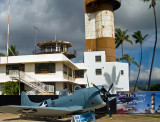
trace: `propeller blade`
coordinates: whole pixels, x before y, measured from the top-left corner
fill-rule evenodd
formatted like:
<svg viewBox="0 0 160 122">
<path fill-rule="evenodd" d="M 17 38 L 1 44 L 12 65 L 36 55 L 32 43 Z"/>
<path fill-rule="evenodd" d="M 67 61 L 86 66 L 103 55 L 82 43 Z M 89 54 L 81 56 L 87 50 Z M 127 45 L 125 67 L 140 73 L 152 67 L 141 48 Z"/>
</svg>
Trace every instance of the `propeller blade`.
<svg viewBox="0 0 160 122">
<path fill-rule="evenodd" d="M 106 89 L 102 86 L 102 88 L 100 90 L 95 84 L 91 83 L 98 91 L 103 93 L 106 98 L 107 98 L 106 94 L 107 96 L 106 92 L 107 93 Z"/>
<path fill-rule="evenodd" d="M 95 84 L 91 83 L 98 91 L 102 92 L 105 99 L 104 100 L 103 98 L 104 102 L 106 102 L 108 113 L 109 111 L 110 118 L 112 121 L 112 117 L 110 108 L 110 104 L 108 100 L 108 97 L 111 97 L 111 94 L 109 92 L 112 88 L 114 84 L 114 82 L 113 82 L 110 87 L 108 91 L 106 91 L 106 90 L 102 85 L 102 87 L 100 90 Z"/>
<path fill-rule="evenodd" d="M 95 84 L 91 83 L 97 90 L 101 91 Z"/>
<path fill-rule="evenodd" d="M 109 88 L 108 92 L 111 90 L 114 84 L 114 81 Z"/>
</svg>

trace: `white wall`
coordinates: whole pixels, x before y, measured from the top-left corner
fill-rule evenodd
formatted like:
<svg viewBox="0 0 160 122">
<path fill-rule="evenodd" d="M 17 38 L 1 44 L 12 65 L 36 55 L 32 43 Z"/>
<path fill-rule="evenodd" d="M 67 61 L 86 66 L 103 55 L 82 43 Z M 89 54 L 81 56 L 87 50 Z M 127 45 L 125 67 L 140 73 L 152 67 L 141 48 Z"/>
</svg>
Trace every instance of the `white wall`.
<svg viewBox="0 0 160 122">
<path fill-rule="evenodd" d="M 116 83 L 111 91 L 112 93 L 116 93 L 116 91 L 129 91 L 129 81 L 128 63 L 110 62 L 105 62 L 105 53 L 104 51 L 101 51 L 97 52 L 85 52 L 84 55 L 84 60 L 85 64 L 88 69 L 87 72 L 88 80 L 90 84 L 92 87 L 91 82 L 97 85 L 103 85 L 108 89 L 110 85 L 114 82 Z M 100 54 L 102 57 L 102 61 L 100 62 L 95 62 L 95 56 L 99 56 Z M 102 69 L 102 75 L 96 75 L 95 69 Z M 121 70 L 125 71 L 123 75 L 121 75 Z"/>
<path fill-rule="evenodd" d="M 6 65 L 0 65 L 0 83 L 3 83 L 7 81 L 11 81 L 12 79 L 8 76 L 10 75 L 6 75 Z"/>
<path fill-rule="evenodd" d="M 25 64 L 25 75 L 26 73 L 25 79 L 30 81 L 31 82 L 35 82 L 35 80 L 37 80 L 43 82 L 60 82 L 64 81 L 64 82 L 68 80 L 69 79 L 65 79 L 65 77 L 63 75 L 63 63 L 61 62 L 56 62 L 55 64 L 56 68 L 56 72 L 54 73 L 39 74 L 35 74 L 35 63 L 29 63 Z M 0 81 L 1 83 L 12 80 L 9 75 L 6 75 L 6 65 L 4 64 L 2 65 L 0 65 Z M 28 76 L 32 78 L 30 78 L 26 77 Z"/>
<path fill-rule="evenodd" d="M 58 62 L 56 63 L 55 64 L 56 68 L 56 72 L 54 73 L 39 74 L 35 74 L 35 65 L 34 63 L 30 64 L 32 63 L 28 64 L 25 64 L 25 73 L 30 76 L 38 80 L 38 81 L 45 82 L 56 82 L 54 81 L 59 82 L 57 81 L 61 82 L 66 80 L 63 78 L 63 63 Z M 35 81 L 33 80 L 35 79 L 31 80 L 31 81 Z"/>
<path fill-rule="evenodd" d="M 59 92 L 65 88 L 62 87 L 64 87 L 63 83 L 56 83 L 56 94 L 59 95 Z"/>
<path fill-rule="evenodd" d="M 84 70 L 84 78 L 75 78 L 75 83 L 78 84 L 83 85 L 87 85 L 88 84 L 87 81 L 87 73 L 86 75 L 87 71 L 86 73 L 87 69 L 84 63 L 75 63 L 75 64 L 79 69 Z"/>
<path fill-rule="evenodd" d="M 63 88 L 63 82 L 67 82 L 68 80 L 63 73 L 63 63 L 64 63 L 68 66 L 74 70 L 77 69 L 88 70 L 84 73 L 88 75 L 84 75 L 84 79 L 76 79 L 73 82 L 80 84 L 82 83 L 82 84 L 86 83 L 88 76 L 88 80 L 91 85 L 91 82 L 95 83 L 97 85 L 104 85 L 107 87 L 109 87 L 112 83 L 114 80 L 116 84 L 113 90 L 114 94 L 117 90 L 118 91 L 116 87 L 123 88 L 118 90 L 127 91 L 129 91 L 129 84 L 128 69 L 128 65 L 127 63 L 109 62 L 105 62 L 105 52 L 103 51 L 99 51 L 97 52 L 85 52 L 84 55 L 84 65 L 83 63 L 79 64 L 75 64 L 73 63 L 63 55 L 44 55 L 36 56 L 38 55 L 29 56 L 25 56 L 24 55 L 25 59 L 23 59 L 23 56 L 19 56 L 11 57 L 14 59 L 15 57 L 15 60 L 11 60 L 14 62 L 20 62 L 23 64 L 25 64 L 25 72 L 30 76 L 42 82 L 56 82 L 56 89 L 58 94 L 60 89 L 61 91 Z M 53 60 L 56 60 L 59 62 L 57 62 L 55 61 L 56 65 L 56 73 L 39 74 L 35 74 L 35 63 L 30 61 L 35 61 L 38 60 L 37 63 L 39 63 L 43 60 L 44 64 L 46 61 L 46 63 L 51 61 L 54 62 Z M 6 74 L 6 63 L 1 63 L 0 66 L 0 82 L 2 83 L 11 80 L 9 76 L 7 75 Z M 100 76 L 96 76 L 95 71 L 96 68 L 101 69 L 102 69 L 102 75 Z M 102 58 L 101 62 L 95 62 L 95 56 L 100 56 L 100 54 Z M 124 75 L 120 75 L 120 77 L 118 77 L 121 70 L 124 70 Z M 29 80 L 29 81 L 33 82 L 36 80 L 30 79 Z M 59 56 L 57 60 L 56 56 Z M 22 60 L 19 61 L 18 58 Z M 47 59 L 41 59 L 44 58 L 46 58 Z M 41 58 L 39 59 L 36 58 Z M 14 63 L 17 64 L 19 63 Z"/>
<path fill-rule="evenodd" d="M 72 81 L 74 83 L 73 79 L 75 79 L 70 77 L 69 80 L 67 76 L 65 79 L 63 72 L 63 62 L 55 62 L 56 70 L 56 72 L 54 73 L 39 74 L 35 74 L 35 63 L 26 63 L 25 66 L 25 72 L 24 70 L 25 75 L 20 75 L 26 80 L 29 82 L 34 82 L 38 81 L 43 82 L 56 82 L 56 94 L 59 94 L 59 91 L 62 90 L 63 90 L 63 82 L 68 82 L 70 79 L 70 83 Z M 0 67 L 0 82 L 2 83 L 6 82 L 10 80 L 12 80 L 9 75 L 6 75 L 6 64 L 1 64 Z M 27 91 L 31 91 L 32 89 L 26 85 L 25 84 L 25 88 Z M 73 65 L 69 65 L 71 66 L 69 67 L 74 69 Z"/>
<path fill-rule="evenodd" d="M 26 63 L 41 62 L 57 62 L 62 61 L 66 62 L 64 61 L 70 62 L 70 60 L 63 54 L 60 53 L 56 54 L 47 54 L 31 55 L 27 55 L 13 56 L 9 56 L 8 59 L 8 63 L 7 62 L 7 57 L 1 57 L 0 60 L 1 64 L 13 64 L 16 63 L 16 64 L 20 63 L 24 63 L 22 64 Z"/>
<path fill-rule="evenodd" d="M 25 70 L 26 74 L 31 75 L 29 76 L 33 77 L 38 80 L 44 82 L 55 82 L 53 81 L 59 82 L 66 81 L 68 80 L 63 77 L 63 64 L 64 62 L 67 66 L 68 65 L 74 69 L 78 69 L 77 68 L 72 61 L 71 61 L 64 55 L 59 53 L 57 54 L 51 54 L 33 55 L 29 55 L 13 56 L 9 56 L 8 63 L 7 62 L 6 63 L 7 59 L 6 57 L 1 57 L 0 60 L 0 81 L 1 83 L 4 82 L 11 80 L 10 76 L 8 75 L 6 75 L 6 65 L 9 64 L 25 64 Z M 35 63 L 47 63 L 50 62 L 56 63 L 56 73 L 40 74 L 35 74 Z M 31 79 L 30 79 L 30 81 L 35 81 Z"/>
</svg>

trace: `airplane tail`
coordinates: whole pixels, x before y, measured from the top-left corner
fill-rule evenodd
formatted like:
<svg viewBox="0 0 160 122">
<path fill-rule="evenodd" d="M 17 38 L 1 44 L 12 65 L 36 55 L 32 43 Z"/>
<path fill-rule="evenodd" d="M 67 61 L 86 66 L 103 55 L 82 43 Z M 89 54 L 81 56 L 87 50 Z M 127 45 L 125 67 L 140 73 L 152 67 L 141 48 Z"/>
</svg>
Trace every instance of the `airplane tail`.
<svg viewBox="0 0 160 122">
<path fill-rule="evenodd" d="M 21 106 L 29 106 L 36 105 L 38 103 L 31 102 L 26 93 L 27 92 L 22 92 L 21 95 Z"/>
</svg>

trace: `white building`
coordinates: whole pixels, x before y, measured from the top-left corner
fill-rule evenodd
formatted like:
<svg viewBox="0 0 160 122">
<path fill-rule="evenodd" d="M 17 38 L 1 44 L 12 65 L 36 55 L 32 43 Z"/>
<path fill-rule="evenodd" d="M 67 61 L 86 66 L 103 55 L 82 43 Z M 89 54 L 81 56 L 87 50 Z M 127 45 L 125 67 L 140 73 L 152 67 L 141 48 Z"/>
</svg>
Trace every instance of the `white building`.
<svg viewBox="0 0 160 122">
<path fill-rule="evenodd" d="M 0 95 L 1 93 L 1 87 L 5 82 L 10 81 L 16 81 L 20 83 L 20 86 L 30 94 L 52 93 L 57 94 L 62 90 L 68 88 L 72 91 L 75 85 L 80 85 L 81 87 L 85 87 L 89 84 L 90 87 L 92 82 L 97 85 L 104 85 L 108 89 L 110 85 L 114 82 L 115 83 L 113 88 L 111 91 L 112 93 L 116 93 L 116 91 L 129 91 L 128 63 L 110 62 L 105 62 L 105 51 L 85 52 L 84 55 L 84 63 L 73 63 L 70 59 L 75 57 L 75 54 L 67 52 L 69 47 L 72 45 L 68 42 L 62 41 L 45 41 L 38 44 L 40 48 L 40 51 L 34 55 L 9 56 L 7 61 L 7 57 L 0 57 Z"/>
<path fill-rule="evenodd" d="M 9 56 L 8 60 L 8 64 L 7 62 L 7 58 L 5 57 L 1 57 L 0 60 L 0 87 L 2 86 L 4 82 L 15 80 L 21 81 L 22 84 L 24 84 L 24 89 L 28 91 L 31 91 L 30 94 L 35 90 L 31 88 L 42 86 L 47 92 L 55 93 L 58 94 L 60 90 L 62 90 L 66 88 L 70 88 L 70 90 L 73 90 L 74 85 L 81 85 L 83 88 L 86 84 L 85 78 L 78 76 L 75 74 L 75 70 L 77 70 L 76 73 L 80 69 L 63 54 L 59 53 L 57 54 L 47 54 L 33 55 L 13 56 Z M 39 87 L 39 92 L 45 92 L 40 88 Z M 85 73 L 86 69 L 83 69 L 83 73 Z M 34 84 L 37 82 L 39 84 Z"/>
<path fill-rule="evenodd" d="M 128 63 L 112 62 L 105 62 L 106 57 L 105 56 L 105 51 L 97 51 L 93 52 L 85 52 L 84 55 L 84 63 L 87 69 L 87 73 L 89 84 L 91 84 L 91 82 L 97 85 L 102 85 L 106 87 L 107 90 L 114 81 L 114 85 L 111 91 L 111 93 L 116 93 L 118 91 L 129 91 L 129 76 L 128 67 Z"/>
<path fill-rule="evenodd" d="M 15 80 L 13 81 L 18 81 L 22 88 L 23 87 L 29 94 L 44 93 L 51 93 L 58 94 L 61 89 L 69 88 L 72 92 L 74 86 L 77 85 L 84 87 L 88 85 L 91 86 L 91 81 L 96 85 L 104 85 L 108 89 L 113 82 L 114 84 L 113 88 L 111 91 L 112 93 L 116 93 L 116 91 L 129 91 L 129 81 L 128 64 L 116 62 L 115 49 L 114 21 L 114 16 L 113 11 L 119 8 L 121 4 L 119 0 L 106 1 L 100 0 L 98 2 L 94 0 L 85 0 L 85 25 L 86 47 L 86 51 L 89 51 L 84 53 L 84 63 L 73 63 L 70 59 L 76 57 L 75 52 L 68 52 L 68 49 L 72 46 L 70 42 L 58 40 L 44 41 L 38 44 L 39 50 L 35 48 L 34 55 L 10 56 L 8 58 L 8 63 L 7 61 L 7 57 L 0 57 L 0 95 L 1 93 L 1 87 L 5 82 Z"/>
</svg>

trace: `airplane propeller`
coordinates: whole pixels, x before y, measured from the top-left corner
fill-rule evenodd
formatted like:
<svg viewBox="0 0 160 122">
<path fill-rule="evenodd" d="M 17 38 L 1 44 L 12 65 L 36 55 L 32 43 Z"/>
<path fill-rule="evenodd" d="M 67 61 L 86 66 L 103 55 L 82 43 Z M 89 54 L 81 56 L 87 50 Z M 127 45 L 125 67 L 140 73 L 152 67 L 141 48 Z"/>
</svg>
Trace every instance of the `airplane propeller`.
<svg viewBox="0 0 160 122">
<path fill-rule="evenodd" d="M 108 92 L 102 85 L 102 87 L 100 90 L 95 84 L 91 83 L 100 93 L 104 102 L 106 103 L 108 112 L 109 112 L 110 118 L 112 121 L 112 117 L 110 108 L 110 104 L 108 98 L 109 97 L 111 97 L 111 94 L 109 92 L 112 88 L 114 84 L 115 83 L 112 83 L 108 90 Z"/>
</svg>

